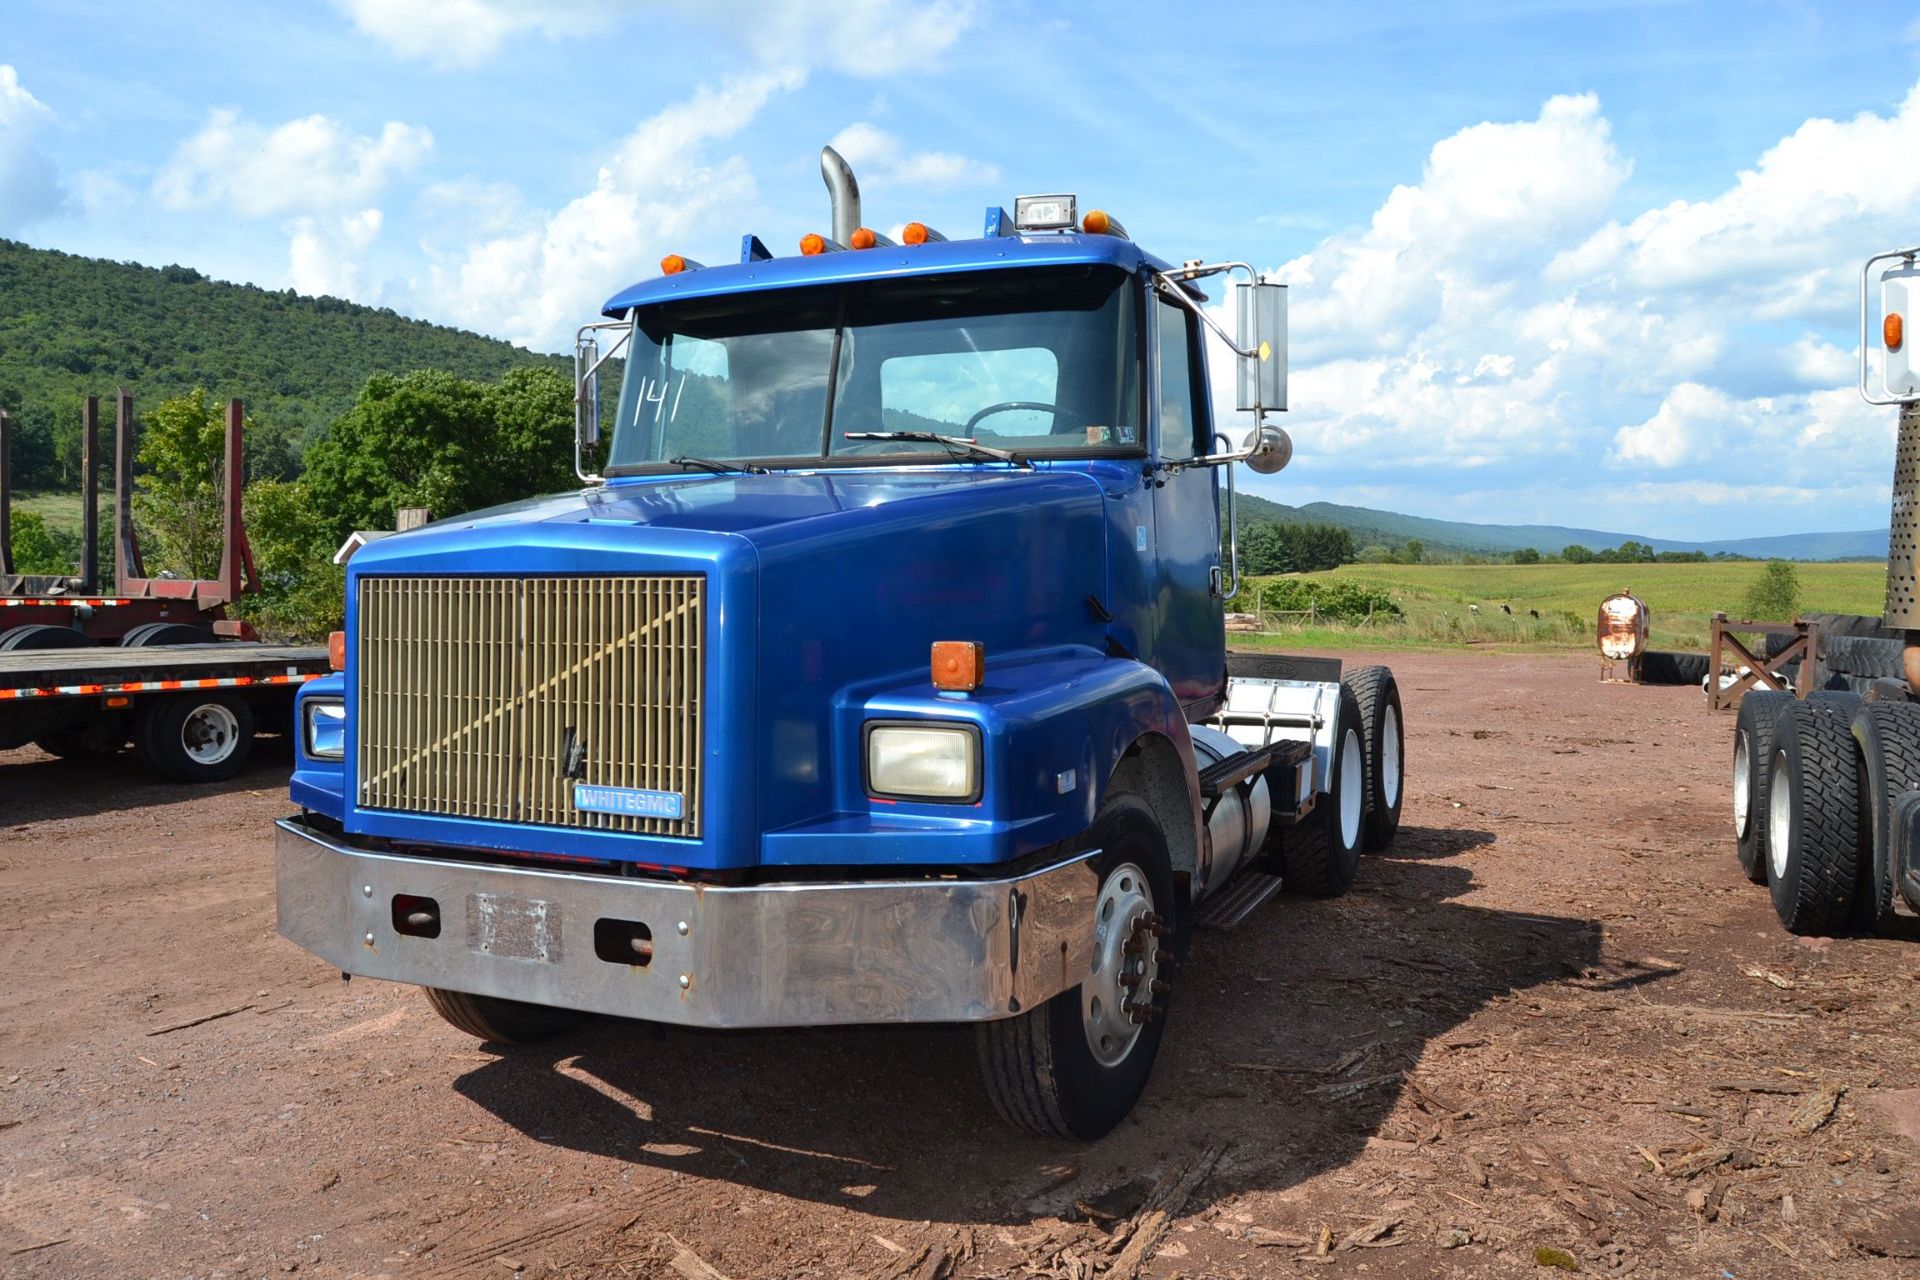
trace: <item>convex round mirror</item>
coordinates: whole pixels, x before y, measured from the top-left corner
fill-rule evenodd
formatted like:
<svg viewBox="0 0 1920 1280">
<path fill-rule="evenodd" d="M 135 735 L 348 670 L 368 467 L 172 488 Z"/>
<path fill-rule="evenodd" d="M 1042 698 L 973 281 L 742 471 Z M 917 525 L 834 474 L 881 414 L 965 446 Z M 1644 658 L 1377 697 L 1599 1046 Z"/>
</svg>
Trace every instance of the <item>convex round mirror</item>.
<svg viewBox="0 0 1920 1280">
<path fill-rule="evenodd" d="M 1275 474 L 1287 466 L 1293 454 L 1293 445 L 1287 432 L 1276 426 L 1266 425 L 1249 435 L 1246 446 L 1251 450 L 1245 464 L 1256 473 L 1266 475 Z"/>
</svg>

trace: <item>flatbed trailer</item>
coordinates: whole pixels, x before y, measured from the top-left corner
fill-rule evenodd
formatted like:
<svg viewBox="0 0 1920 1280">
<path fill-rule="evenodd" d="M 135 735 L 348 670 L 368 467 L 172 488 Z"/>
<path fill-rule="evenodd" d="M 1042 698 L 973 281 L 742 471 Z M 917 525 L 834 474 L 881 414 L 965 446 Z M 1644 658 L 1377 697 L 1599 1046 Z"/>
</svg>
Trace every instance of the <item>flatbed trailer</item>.
<svg viewBox="0 0 1920 1280">
<path fill-rule="evenodd" d="M 297 687 L 330 672 L 326 648 L 232 641 L 137 648 L 101 646 L 0 652 L 0 750 L 33 743 L 64 757 L 110 754 L 132 742 L 155 770 L 179 781 L 213 781 L 232 776 L 246 763 L 256 731 L 289 731 Z"/>
</svg>

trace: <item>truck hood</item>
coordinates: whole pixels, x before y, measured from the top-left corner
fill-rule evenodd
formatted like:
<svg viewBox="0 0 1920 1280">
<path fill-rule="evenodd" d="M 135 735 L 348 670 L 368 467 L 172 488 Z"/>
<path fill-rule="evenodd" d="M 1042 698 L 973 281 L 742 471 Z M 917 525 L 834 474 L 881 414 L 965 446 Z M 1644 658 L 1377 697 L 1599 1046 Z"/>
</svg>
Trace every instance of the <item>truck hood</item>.
<svg viewBox="0 0 1920 1280">
<path fill-rule="evenodd" d="M 878 681 L 927 681 L 930 646 L 937 640 L 981 641 L 990 660 L 1054 646 L 1104 647 L 1110 532 L 1103 487 L 1139 484 L 1137 466 L 1009 471 L 998 467 L 891 468 L 787 474 L 676 477 L 615 482 L 604 489 L 532 500 L 444 521 L 367 545 L 350 562 L 350 578 L 391 575 L 702 573 L 710 599 L 704 700 L 705 807 L 714 818 L 700 850 L 647 851 L 645 837 L 622 837 L 617 855 L 681 865 L 742 866 L 758 862 L 760 836 L 857 811 L 867 804 L 857 747 L 834 736 L 835 710 Z"/>
</svg>

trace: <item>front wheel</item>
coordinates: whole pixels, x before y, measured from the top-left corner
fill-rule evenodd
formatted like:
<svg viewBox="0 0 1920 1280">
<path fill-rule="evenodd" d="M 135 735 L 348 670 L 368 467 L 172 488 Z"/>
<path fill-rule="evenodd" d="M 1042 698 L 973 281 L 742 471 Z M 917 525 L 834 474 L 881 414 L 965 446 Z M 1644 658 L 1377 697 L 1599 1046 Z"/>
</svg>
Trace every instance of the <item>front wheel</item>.
<svg viewBox="0 0 1920 1280">
<path fill-rule="evenodd" d="M 428 1004 L 449 1024 L 483 1041 L 493 1043 L 525 1043 L 551 1037 L 575 1026 L 583 1017 L 578 1012 L 508 999 L 435 988 L 423 988 Z"/>
<path fill-rule="evenodd" d="M 1010 1123 L 1035 1134 L 1090 1141 L 1108 1134 L 1131 1110 L 1145 1089 L 1162 1038 L 1174 961 L 1168 946 L 1173 891 L 1167 839 L 1157 817 L 1141 798 L 1123 793 L 1109 800 L 1096 819 L 1093 836 L 1102 852 L 1094 864 L 1102 876 L 1093 914 L 1093 959 L 1084 981 L 1037 1008 L 977 1027 L 977 1051 L 987 1091 L 997 1110 Z"/>
</svg>

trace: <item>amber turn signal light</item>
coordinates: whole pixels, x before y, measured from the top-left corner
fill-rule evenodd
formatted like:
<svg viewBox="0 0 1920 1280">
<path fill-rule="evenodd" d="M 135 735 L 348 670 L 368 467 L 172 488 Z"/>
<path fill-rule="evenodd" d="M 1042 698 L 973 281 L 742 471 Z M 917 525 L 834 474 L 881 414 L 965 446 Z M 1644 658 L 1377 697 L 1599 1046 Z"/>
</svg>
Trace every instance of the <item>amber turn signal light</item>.
<svg viewBox="0 0 1920 1280">
<path fill-rule="evenodd" d="M 337 671 L 344 671 L 346 651 L 346 633 L 342 630 L 330 632 L 327 642 L 328 663 L 331 669 Z"/>
<path fill-rule="evenodd" d="M 1886 314 L 1883 320 L 1883 337 L 1887 351 L 1894 352 L 1900 350 L 1904 337 L 1904 324 L 1902 316 L 1898 312 Z"/>
<path fill-rule="evenodd" d="M 943 691 L 970 692 L 979 688 L 984 680 L 985 657 L 984 644 L 978 642 L 956 641 L 934 642 L 932 649 L 931 676 L 934 687 Z"/>
</svg>

